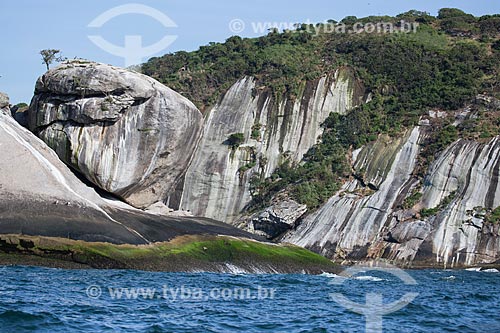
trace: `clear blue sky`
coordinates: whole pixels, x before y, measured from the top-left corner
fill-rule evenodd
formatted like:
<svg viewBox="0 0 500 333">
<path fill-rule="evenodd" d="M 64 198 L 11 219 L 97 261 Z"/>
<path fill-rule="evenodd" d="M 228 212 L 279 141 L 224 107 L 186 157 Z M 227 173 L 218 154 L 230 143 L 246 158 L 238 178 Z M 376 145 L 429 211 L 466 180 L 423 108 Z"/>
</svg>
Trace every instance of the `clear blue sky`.
<svg viewBox="0 0 500 333">
<path fill-rule="evenodd" d="M 193 50 L 212 41 L 223 41 L 234 34 L 229 28 L 229 22 L 234 19 L 241 19 L 247 26 L 239 35 L 249 37 L 257 35 L 252 30 L 251 22 L 322 22 L 329 19 L 339 20 L 348 15 L 362 17 L 372 15 L 394 15 L 413 9 L 426 11 L 436 15 L 439 8 L 448 7 L 455 7 L 478 16 L 489 14 L 500 13 L 500 0 L 426 0 L 412 1 L 390 0 L 271 0 L 238 1 L 234 0 L 133 0 L 129 1 L 107 0 L 0 0 L 0 11 L 2 18 L 2 33 L 0 33 L 0 90 L 10 95 L 13 104 L 23 101 L 28 103 L 32 97 L 35 81 L 45 70 L 39 55 L 40 49 L 53 48 L 60 49 L 67 58 L 79 57 L 120 66 L 124 66 L 124 59 L 107 53 L 92 43 L 87 36 L 92 35 L 100 35 L 114 45 L 124 45 L 124 35 L 143 35 L 143 45 L 153 44 L 167 35 L 178 35 L 177 39 L 167 48 L 155 55 L 159 55 L 180 50 Z M 178 27 L 168 29 L 152 18 L 144 15 L 132 14 L 123 15 L 110 20 L 100 28 L 87 27 L 92 20 L 110 8 L 129 3 L 143 4 L 157 9 L 165 14 L 175 22 Z"/>
</svg>

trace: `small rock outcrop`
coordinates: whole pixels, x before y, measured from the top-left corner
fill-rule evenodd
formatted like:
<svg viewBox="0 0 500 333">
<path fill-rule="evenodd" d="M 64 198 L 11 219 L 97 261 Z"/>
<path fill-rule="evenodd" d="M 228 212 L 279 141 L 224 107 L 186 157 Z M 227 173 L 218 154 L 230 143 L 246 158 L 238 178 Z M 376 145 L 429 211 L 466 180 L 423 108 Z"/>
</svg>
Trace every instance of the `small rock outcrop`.
<svg viewBox="0 0 500 333">
<path fill-rule="evenodd" d="M 63 161 L 101 189 L 117 195 L 133 206 L 143 208 L 159 201 L 164 201 L 173 190 L 186 169 L 201 133 L 202 115 L 190 101 L 155 80 L 144 75 L 108 65 L 73 59 L 46 73 L 38 79 L 28 113 L 29 128 L 52 148 Z"/>
<path fill-rule="evenodd" d="M 272 239 L 277 237 L 296 226 L 297 222 L 307 211 L 307 206 L 290 199 L 276 202 L 275 204 L 267 208 L 256 216 L 252 218 L 246 229 L 253 233 L 264 236 L 269 239 Z"/>
<path fill-rule="evenodd" d="M 9 97 L 5 94 L 1 92 L 0 93 L 0 109 L 7 109 L 5 108 L 9 107 Z"/>
</svg>

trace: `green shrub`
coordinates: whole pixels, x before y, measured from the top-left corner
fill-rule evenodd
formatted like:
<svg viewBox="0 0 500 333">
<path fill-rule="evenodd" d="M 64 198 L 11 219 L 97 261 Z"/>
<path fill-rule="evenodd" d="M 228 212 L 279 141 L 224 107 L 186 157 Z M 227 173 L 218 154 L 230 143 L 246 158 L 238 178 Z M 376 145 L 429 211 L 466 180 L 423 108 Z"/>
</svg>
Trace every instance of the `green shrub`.
<svg viewBox="0 0 500 333">
<path fill-rule="evenodd" d="M 468 14 L 461 10 L 456 8 L 443 8 L 439 10 L 438 15 L 438 19 L 445 19 L 461 17 L 470 17 L 474 18 L 472 15 Z"/>
<path fill-rule="evenodd" d="M 458 132 L 457 128 L 451 125 L 445 127 L 440 131 L 439 131 L 435 139 L 435 140 L 431 145 L 432 148 L 434 152 L 440 151 L 458 139 Z"/>
<path fill-rule="evenodd" d="M 238 171 L 240 174 L 244 173 L 254 167 L 255 167 L 256 163 L 257 162 L 251 162 L 249 163 L 248 163 L 242 166 L 238 169 Z"/>
<path fill-rule="evenodd" d="M 252 126 L 251 137 L 252 139 L 257 140 L 260 138 L 261 123 L 257 123 Z"/>
<path fill-rule="evenodd" d="M 413 193 L 408 197 L 404 200 L 403 204 L 403 208 L 406 209 L 410 209 L 417 204 L 420 200 L 422 196 L 422 193 L 418 191 Z"/>
<path fill-rule="evenodd" d="M 487 36 L 494 37 L 498 35 L 500 30 L 500 15 L 496 14 L 498 15 L 488 15 L 482 16 L 479 20 L 479 28 L 482 34 Z"/>
<path fill-rule="evenodd" d="M 234 133 L 230 135 L 229 136 L 226 141 L 228 145 L 229 145 L 231 149 L 236 150 L 245 140 L 244 134 L 242 133 Z"/>
<path fill-rule="evenodd" d="M 500 206 L 498 207 L 497 207 L 490 212 L 486 214 L 486 216 L 485 220 L 490 223 L 494 223 L 496 224 L 500 223 Z"/>
<path fill-rule="evenodd" d="M 438 207 L 433 208 L 427 209 L 425 208 L 420 211 L 420 215 L 424 218 L 432 216 L 437 214 L 439 211 Z"/>
<path fill-rule="evenodd" d="M 23 102 L 17 104 L 15 105 L 19 108 L 17 109 L 27 108 L 28 106 L 28 104 Z"/>
</svg>

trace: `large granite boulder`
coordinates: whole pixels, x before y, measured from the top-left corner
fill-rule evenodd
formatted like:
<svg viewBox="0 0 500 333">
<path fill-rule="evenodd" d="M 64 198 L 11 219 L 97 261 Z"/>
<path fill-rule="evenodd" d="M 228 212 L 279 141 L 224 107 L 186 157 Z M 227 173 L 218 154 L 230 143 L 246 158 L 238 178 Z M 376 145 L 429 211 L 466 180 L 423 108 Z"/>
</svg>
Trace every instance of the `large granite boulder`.
<svg viewBox="0 0 500 333">
<path fill-rule="evenodd" d="M 199 138 L 202 126 L 202 115 L 190 101 L 155 80 L 144 75 L 108 65 L 80 60 L 67 61 L 38 78 L 28 114 L 29 128 L 52 148 L 65 163 L 75 169 L 100 188 L 119 196 L 135 207 L 143 208 L 159 201 L 165 201 L 183 176 Z"/>
</svg>

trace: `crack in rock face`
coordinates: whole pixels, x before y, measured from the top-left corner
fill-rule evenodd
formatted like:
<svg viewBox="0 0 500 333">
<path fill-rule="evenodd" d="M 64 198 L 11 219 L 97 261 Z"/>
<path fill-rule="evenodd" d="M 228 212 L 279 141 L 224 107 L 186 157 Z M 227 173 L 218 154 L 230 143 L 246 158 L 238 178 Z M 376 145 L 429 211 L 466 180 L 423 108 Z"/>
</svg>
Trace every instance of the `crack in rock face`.
<svg viewBox="0 0 500 333">
<path fill-rule="evenodd" d="M 156 202 L 165 200 L 183 176 L 199 138 L 203 121 L 201 113 L 189 100 L 153 79 L 144 75 L 108 65 L 80 60 L 67 61 L 46 73 L 38 79 L 28 113 L 29 128 L 51 147 L 63 161 L 101 189 L 119 196 L 135 207 L 144 208 Z"/>
</svg>

